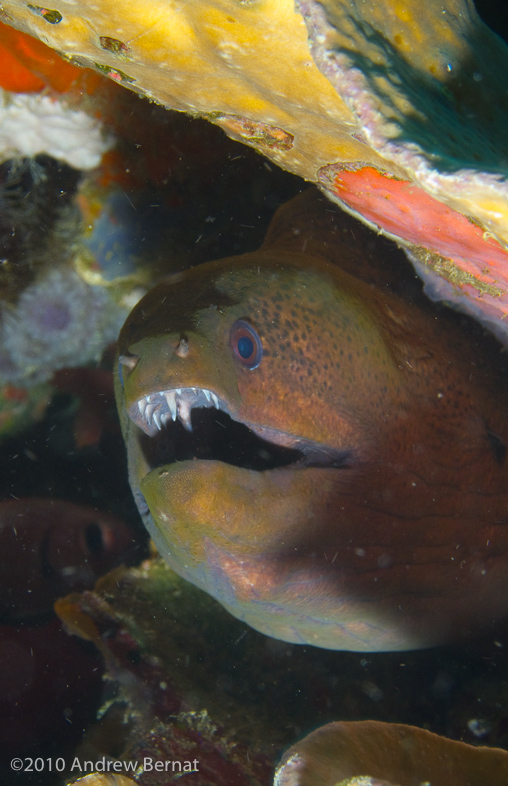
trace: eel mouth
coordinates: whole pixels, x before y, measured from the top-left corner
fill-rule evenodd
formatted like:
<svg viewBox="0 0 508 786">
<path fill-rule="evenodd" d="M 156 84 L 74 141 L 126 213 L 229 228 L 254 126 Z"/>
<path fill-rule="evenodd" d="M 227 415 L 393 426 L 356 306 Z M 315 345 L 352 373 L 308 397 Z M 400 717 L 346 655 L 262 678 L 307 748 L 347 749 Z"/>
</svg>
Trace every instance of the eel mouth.
<svg viewBox="0 0 508 786">
<path fill-rule="evenodd" d="M 239 421 L 232 417 L 226 402 L 211 390 L 193 387 L 156 391 L 136 401 L 129 410 L 129 417 L 143 433 L 139 434 L 139 443 L 145 458 L 151 470 L 177 462 L 192 460 L 212 460 L 255 471 L 263 471 L 285 467 L 300 469 L 310 467 L 337 468 L 344 469 L 350 465 L 351 451 L 339 450 L 277 430 Z"/>
</svg>

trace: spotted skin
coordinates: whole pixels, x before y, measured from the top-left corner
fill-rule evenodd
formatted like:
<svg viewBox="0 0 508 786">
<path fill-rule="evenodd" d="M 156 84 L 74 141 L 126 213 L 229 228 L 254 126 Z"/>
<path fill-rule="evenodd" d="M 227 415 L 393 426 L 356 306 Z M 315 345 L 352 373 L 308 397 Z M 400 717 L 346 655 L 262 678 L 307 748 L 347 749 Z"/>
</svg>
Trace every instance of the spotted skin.
<svg viewBox="0 0 508 786">
<path fill-rule="evenodd" d="M 403 266 L 398 252 L 311 191 L 279 210 L 260 251 L 199 266 L 150 291 L 131 313 L 119 337 L 119 353 L 130 359 L 116 390 L 129 459 L 130 482 L 142 516 L 162 555 L 178 573 L 216 597 L 230 612 L 264 633 L 281 639 L 335 649 L 366 651 L 415 649 L 477 634 L 502 620 L 508 612 L 508 501 L 508 407 L 506 361 L 495 343 L 460 317 L 426 303 Z M 279 465 L 254 470 L 232 459 L 202 454 L 205 436 L 196 428 L 192 455 L 152 464 L 147 443 L 162 437 L 138 415 L 138 401 L 159 391 L 185 390 L 181 396 L 197 396 L 189 388 L 213 391 L 229 416 L 269 442 L 318 451 Z M 237 320 L 247 321 L 262 342 L 262 359 L 255 368 L 245 367 L 231 343 L 231 331 Z M 224 441 L 230 439 L 224 420 Z"/>
</svg>

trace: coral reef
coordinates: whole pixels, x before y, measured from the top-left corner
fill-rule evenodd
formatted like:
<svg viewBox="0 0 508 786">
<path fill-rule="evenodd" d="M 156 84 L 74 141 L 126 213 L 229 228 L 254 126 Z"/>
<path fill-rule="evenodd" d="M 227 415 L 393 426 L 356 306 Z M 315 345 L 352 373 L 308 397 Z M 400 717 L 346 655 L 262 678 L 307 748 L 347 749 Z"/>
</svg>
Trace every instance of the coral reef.
<svg viewBox="0 0 508 786">
<path fill-rule="evenodd" d="M 507 739 L 504 637 L 495 642 L 485 642 L 475 649 L 441 649 L 418 653 L 373 654 L 366 658 L 350 653 L 336 653 L 269 640 L 228 615 L 214 600 L 178 577 L 159 560 L 149 560 L 137 568 L 117 570 L 102 579 L 93 592 L 61 600 L 56 607 L 68 630 L 94 642 L 104 657 L 107 675 L 106 714 L 90 730 L 76 755 L 80 761 L 142 762 L 144 756 L 163 761 L 175 758 L 198 759 L 203 765 L 207 786 L 235 783 L 230 765 L 267 785 L 271 783 L 273 770 L 287 745 L 335 716 L 349 722 L 325 726 L 296 746 L 302 757 L 302 783 L 334 785 L 343 778 L 370 773 L 362 764 L 379 767 L 369 771 L 375 777 L 390 780 L 387 764 L 412 758 L 399 743 L 401 736 L 415 745 L 434 743 L 437 754 L 430 753 L 431 765 L 416 782 L 463 784 L 467 780 L 445 778 L 470 766 L 487 767 L 493 786 L 501 786 L 506 778 L 494 778 L 497 760 L 504 766 L 508 753 L 475 749 L 408 726 L 396 726 L 378 721 L 396 717 L 401 723 L 426 725 L 435 732 L 477 743 L 469 725 L 477 712 L 486 731 L 481 744 L 504 746 Z M 119 769 L 142 786 L 167 783 L 162 773 L 143 772 L 141 766 L 135 775 Z M 394 779 L 396 786 L 410 786 L 404 781 Z M 281 762 L 291 760 L 292 747 Z M 316 749 L 324 749 L 318 763 Z M 367 716 L 379 722 L 363 722 Z"/>
<path fill-rule="evenodd" d="M 196 786 L 225 783 L 237 786 L 261 786 L 269 783 L 272 762 L 268 756 L 269 736 L 263 733 L 261 716 L 245 717 L 241 703 L 233 701 L 221 690 L 217 692 L 213 674 L 227 655 L 225 649 L 232 635 L 242 638 L 242 627 L 234 623 L 231 630 L 227 615 L 205 595 L 187 586 L 161 562 L 147 562 L 132 572 L 121 569 L 111 574 L 91 593 L 82 596 L 72 595 L 57 602 L 56 609 L 68 631 L 94 642 L 104 657 L 108 679 L 117 689 L 109 701 L 122 705 L 123 745 L 115 753 L 107 746 L 110 735 L 118 744 L 118 732 L 92 730 L 91 738 L 77 754 L 82 762 L 112 755 L 120 761 L 137 763 L 136 782 L 145 786 L 156 786 L 167 782 L 165 774 L 141 765 L 145 761 L 198 761 L 196 772 L 186 772 L 186 781 Z M 173 609 L 173 624 L 164 636 L 158 622 L 160 613 L 169 603 Z M 256 738 L 262 733 L 265 740 L 259 751 L 248 743 L 255 729 Z"/>
<path fill-rule="evenodd" d="M 4 93 L 5 115 L 1 123 L 0 155 L 5 159 L 0 168 L 0 226 L 3 256 L 0 274 L 2 303 L 0 309 L 0 383 L 22 390 L 50 380 L 56 369 L 96 362 L 109 342 L 113 341 L 127 312 L 143 292 L 147 282 L 183 263 L 174 259 L 196 220 L 215 222 L 212 203 L 197 206 L 191 220 L 178 192 L 187 181 L 197 193 L 202 183 L 218 175 L 231 147 L 218 131 L 214 135 L 215 157 L 200 155 L 200 163 L 189 165 L 182 156 L 195 151 L 207 134 L 202 123 L 191 128 L 157 107 L 142 106 L 138 98 L 100 76 L 61 61 L 49 48 L 0 23 L 0 40 L 5 51 L 14 57 L 7 73 L 17 75 L 19 82 L 8 86 L 25 91 L 20 94 Z M 197 238 L 220 238 L 223 228 L 220 223 L 201 232 Z M 196 246 L 195 256 L 211 253 L 205 241 Z M 30 74 L 35 74 L 39 82 L 30 84 Z"/>
<path fill-rule="evenodd" d="M 97 169 L 69 189 L 68 211 L 57 211 L 42 233 L 35 230 L 49 200 L 26 167 L 19 199 L 5 193 L 18 236 L 2 225 L 7 252 L 0 268 L 4 338 L 25 301 L 55 273 L 58 288 L 67 276 L 88 294 L 115 292 L 114 308 L 129 308 L 129 295 L 151 280 L 199 261 L 255 248 L 263 233 L 262 220 L 281 200 L 282 188 L 268 183 L 242 153 L 196 123 L 161 122 L 156 106 L 119 97 L 123 84 L 164 104 L 210 119 L 232 136 L 319 185 L 331 196 L 405 244 L 437 290 L 443 275 L 445 299 L 460 297 L 500 326 L 506 309 L 506 221 L 504 172 L 495 153 L 505 147 L 502 135 L 504 55 L 502 45 L 477 22 L 472 4 L 450 0 L 442 7 L 411 0 L 402 7 L 390 3 L 300 3 L 297 11 L 289 0 L 239 3 L 223 0 L 168 4 L 103 2 L 79 5 L 63 0 L 51 9 L 9 1 L 2 4 L 2 20 L 29 30 L 73 59 L 72 63 L 7 25 L 0 34 L 3 89 L 44 94 L 35 101 L 13 100 L 14 107 L 33 108 L 40 121 L 47 107 L 66 123 L 73 110 L 85 113 L 93 142 L 108 147 Z M 269 783 L 269 770 L 285 747 L 313 727 L 333 719 L 395 718 L 468 740 L 507 745 L 504 633 L 474 649 L 363 657 L 295 647 L 261 637 L 227 615 L 156 562 L 137 571 L 117 572 L 94 593 L 73 601 L 63 614 L 69 626 L 86 632 L 97 643 L 110 671 L 104 702 L 116 701 L 120 716 L 110 736 L 111 712 L 95 727 L 97 751 L 115 757 L 203 750 L 209 763 L 206 783 L 225 783 L 225 772 Z M 94 500 L 98 496 L 121 508 L 130 504 L 120 444 L 110 432 L 104 441 L 100 414 L 96 428 L 81 428 L 77 449 L 72 433 L 76 403 L 62 395 L 24 440 L 5 440 L 1 475 L 5 496 L 17 493 L 13 473 L 22 472 L 24 488 Z M 42 414 L 49 398 L 48 370 L 30 358 L 32 336 L 23 334 L 26 377 L 15 353 L 4 351 L 5 374 L 0 392 L 0 429 Z M 32 704 L 20 702 L 20 725 L 11 727 L 18 742 L 63 680 L 61 664 L 43 678 L 46 693 L 34 691 Z M 252 207 L 247 218 L 219 208 L 226 192 Z M 80 368 L 73 382 L 59 377 L 58 386 L 74 397 L 86 380 Z M 59 723 L 69 701 L 79 708 L 83 682 L 59 707 Z M 121 775 L 87 777 L 94 786 L 127 781 Z M 88 338 L 84 333 L 72 362 L 83 362 Z M 46 314 L 57 342 L 56 303 Z M 156 773 L 135 776 L 138 783 L 156 784 Z M 32 300 L 35 318 L 44 320 L 44 307 Z M 161 215 L 166 226 L 162 237 L 153 234 Z M 114 280 L 134 272 L 138 278 L 125 285 Z M 59 365 L 58 350 L 39 345 Z M 74 253 L 60 256 L 62 237 Z M 51 177 L 47 194 L 62 195 Z M 36 728 L 34 736 L 47 741 L 46 728 Z M 465 145 L 451 138 L 456 124 Z M 41 197 L 27 208 L 28 191 Z M 144 211 L 136 237 L 135 212 Z M 103 138 L 96 133 L 100 122 L 109 130 Z M 227 235 L 233 244 L 225 253 L 222 243 Z M 57 653 L 59 638 L 53 638 L 49 650 Z M 156 218 L 149 214 L 155 205 L 163 208 Z M 75 65 L 88 62 L 96 74 Z"/>
<path fill-rule="evenodd" d="M 122 302 L 122 293 L 115 292 L 113 296 L 105 287 L 89 285 L 76 271 L 75 264 L 83 255 L 81 248 L 82 221 L 75 203 L 80 176 L 77 170 L 45 154 L 34 158 L 18 157 L 0 164 L 0 244 L 3 251 L 0 269 L 0 433 L 4 435 L 40 417 L 50 398 L 50 383 L 55 370 L 63 366 L 97 361 L 107 344 L 115 340 L 117 328 L 128 309 Z"/>
<path fill-rule="evenodd" d="M 481 22 L 469 0 L 447 0 L 444 6 L 412 0 L 401 8 L 386 0 L 373 6 L 356 0 L 303 1 L 273 0 L 262 3 L 238 3 L 231 0 L 201 0 L 197 3 L 119 3 L 109 0 L 85 7 L 61 0 L 50 10 L 12 0 L 3 3 L 3 20 L 41 39 L 70 59 L 167 106 L 211 119 L 234 138 L 252 146 L 283 167 L 321 185 L 329 196 L 408 246 L 437 295 L 497 325 L 504 341 L 508 338 L 502 321 L 508 310 L 507 260 L 508 220 L 504 123 L 507 101 L 505 79 L 508 48 Z M 381 202 L 372 211 L 370 177 L 372 169 L 381 177 L 389 206 L 394 205 L 398 220 L 392 221 Z M 476 260 L 464 259 L 461 238 L 468 220 L 478 227 L 473 239 Z M 400 180 L 406 185 L 402 211 L 398 199 Z M 440 233 L 440 216 L 446 216 L 447 236 Z M 339 175 L 343 170 L 356 173 L 351 182 Z M 443 288 L 436 284 L 443 275 Z"/>
</svg>

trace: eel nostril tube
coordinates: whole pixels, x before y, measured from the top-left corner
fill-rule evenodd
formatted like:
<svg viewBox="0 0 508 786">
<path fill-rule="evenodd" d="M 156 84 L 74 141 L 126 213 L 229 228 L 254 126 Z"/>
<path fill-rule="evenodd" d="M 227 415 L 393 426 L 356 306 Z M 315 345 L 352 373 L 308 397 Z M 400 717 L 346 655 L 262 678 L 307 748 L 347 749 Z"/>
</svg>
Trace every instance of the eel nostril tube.
<svg viewBox="0 0 508 786">
<path fill-rule="evenodd" d="M 189 350 L 189 343 L 187 338 L 181 334 L 179 342 L 174 351 L 177 356 L 181 358 L 187 357 Z"/>
<path fill-rule="evenodd" d="M 139 360 L 139 356 L 129 354 L 119 355 L 119 363 L 126 368 L 131 372 L 133 371 L 137 364 Z"/>
</svg>

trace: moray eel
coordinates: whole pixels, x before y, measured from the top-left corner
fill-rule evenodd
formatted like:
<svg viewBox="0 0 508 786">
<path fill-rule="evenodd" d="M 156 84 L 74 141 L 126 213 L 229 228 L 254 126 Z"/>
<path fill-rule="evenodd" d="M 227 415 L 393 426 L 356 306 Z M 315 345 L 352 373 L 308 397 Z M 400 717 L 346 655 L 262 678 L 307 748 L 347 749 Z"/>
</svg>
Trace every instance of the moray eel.
<svg viewBox="0 0 508 786">
<path fill-rule="evenodd" d="M 508 614 L 508 398 L 506 362 L 496 343 L 464 318 L 407 291 L 415 277 L 401 274 L 402 253 L 310 190 L 279 210 L 259 251 L 195 267 L 154 288 L 134 308 L 120 333 L 117 397 L 128 454 L 130 481 L 141 515 L 160 553 L 176 572 L 215 597 L 230 612 L 259 631 L 279 639 L 334 649 L 373 651 L 417 649 L 481 633 Z"/>
</svg>

